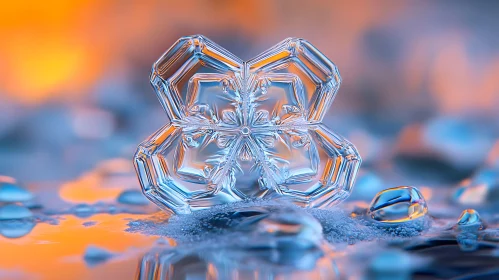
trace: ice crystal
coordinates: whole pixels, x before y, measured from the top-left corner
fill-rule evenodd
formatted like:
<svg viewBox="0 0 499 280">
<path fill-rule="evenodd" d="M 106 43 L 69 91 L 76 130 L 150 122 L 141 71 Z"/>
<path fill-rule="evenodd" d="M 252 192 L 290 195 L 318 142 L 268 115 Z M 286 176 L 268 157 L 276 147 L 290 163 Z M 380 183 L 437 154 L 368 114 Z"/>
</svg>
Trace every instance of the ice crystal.
<svg viewBox="0 0 499 280">
<path fill-rule="evenodd" d="M 331 104 L 340 85 L 341 80 L 336 66 L 306 40 L 292 38 L 287 39 L 249 61 L 243 61 L 203 36 L 181 37 L 152 67 L 151 82 L 171 122 L 160 129 L 140 145 L 135 156 L 135 166 L 144 192 L 148 198 L 167 211 L 178 213 L 185 213 L 221 204 L 252 198 L 271 198 L 279 196 L 289 196 L 298 206 L 319 207 L 338 203 L 349 195 L 361 159 L 353 145 L 324 126 L 321 121 Z"/>
</svg>

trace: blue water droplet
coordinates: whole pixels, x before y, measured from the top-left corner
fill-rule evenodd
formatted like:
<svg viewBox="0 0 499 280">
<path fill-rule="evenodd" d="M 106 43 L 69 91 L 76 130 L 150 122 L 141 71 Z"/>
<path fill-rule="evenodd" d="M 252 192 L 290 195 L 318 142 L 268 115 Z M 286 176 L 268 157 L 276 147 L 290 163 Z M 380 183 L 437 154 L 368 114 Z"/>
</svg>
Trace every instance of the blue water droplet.
<svg viewBox="0 0 499 280">
<path fill-rule="evenodd" d="M 115 256 L 116 255 L 104 249 L 95 246 L 89 245 L 91 246 L 88 246 L 85 252 L 83 257 L 88 266 L 94 266 L 104 262 Z"/>
<path fill-rule="evenodd" d="M 398 223 L 411 221 L 425 216 L 427 212 L 427 207 L 425 199 L 420 192 L 416 188 L 408 186 L 399 186 L 399 187 L 387 189 L 378 193 L 373 199 L 368 210 L 368 216 L 379 222 L 388 223 Z"/>
<path fill-rule="evenodd" d="M 481 218 L 479 214 L 476 210 L 472 209 L 465 209 L 461 214 L 456 225 L 457 229 L 464 230 L 468 229 L 473 230 L 481 230 L 485 228 L 485 225 L 481 219 Z"/>
<path fill-rule="evenodd" d="M 7 238 L 19 238 L 24 236 L 30 233 L 34 227 L 36 223 L 32 220 L 22 219 L 15 219 L 13 220 L 0 220 L 0 235 L 1 235 Z"/>
<path fill-rule="evenodd" d="M 148 205 L 149 201 L 140 191 L 136 190 L 125 190 L 119 195 L 117 199 L 118 203 L 124 204 L 135 205 Z"/>
<path fill-rule="evenodd" d="M 0 207 L 0 220 L 22 219 L 31 218 L 33 215 L 31 211 L 27 208 L 19 205 L 13 204 L 9 204 L 4 206 Z"/>
<path fill-rule="evenodd" d="M 31 200 L 33 196 L 30 192 L 19 186 L 15 184 L 11 183 L 3 182 L 5 183 L 0 183 L 0 202 L 23 202 Z"/>
<path fill-rule="evenodd" d="M 87 204 L 78 204 L 73 207 L 70 212 L 74 214 L 76 216 L 82 218 L 86 218 L 92 216 L 96 212 L 94 208 L 91 206 Z"/>
</svg>

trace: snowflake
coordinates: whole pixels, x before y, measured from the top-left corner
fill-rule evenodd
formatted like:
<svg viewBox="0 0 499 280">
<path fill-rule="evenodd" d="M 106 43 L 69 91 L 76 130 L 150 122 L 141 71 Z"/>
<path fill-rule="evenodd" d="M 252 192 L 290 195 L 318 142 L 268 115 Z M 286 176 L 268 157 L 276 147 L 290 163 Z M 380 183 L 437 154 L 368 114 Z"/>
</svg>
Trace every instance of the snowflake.
<svg viewBox="0 0 499 280">
<path fill-rule="evenodd" d="M 203 36 L 192 36 L 179 39 L 153 66 L 151 81 L 171 121 L 141 144 L 135 156 L 135 166 L 145 195 L 165 210 L 177 213 L 186 213 L 220 204 L 251 198 L 269 198 L 287 196 L 301 206 L 318 207 L 334 204 L 346 198 L 351 190 L 356 172 L 361 160 L 354 146 L 339 136 L 328 130 L 321 122 L 340 85 L 340 77 L 335 65 L 309 43 L 301 39 L 287 39 L 252 60 L 244 62 Z"/>
</svg>

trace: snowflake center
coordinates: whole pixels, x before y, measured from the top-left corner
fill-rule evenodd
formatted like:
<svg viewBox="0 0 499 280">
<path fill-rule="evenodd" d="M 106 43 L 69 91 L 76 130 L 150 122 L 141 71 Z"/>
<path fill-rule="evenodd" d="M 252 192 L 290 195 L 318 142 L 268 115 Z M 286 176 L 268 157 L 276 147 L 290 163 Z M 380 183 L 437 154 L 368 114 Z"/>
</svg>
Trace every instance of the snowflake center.
<svg viewBox="0 0 499 280">
<path fill-rule="evenodd" d="M 242 128 L 241 126 L 240 132 L 243 136 L 247 136 L 249 135 L 251 131 L 249 127 L 247 126 L 243 126 Z"/>
</svg>

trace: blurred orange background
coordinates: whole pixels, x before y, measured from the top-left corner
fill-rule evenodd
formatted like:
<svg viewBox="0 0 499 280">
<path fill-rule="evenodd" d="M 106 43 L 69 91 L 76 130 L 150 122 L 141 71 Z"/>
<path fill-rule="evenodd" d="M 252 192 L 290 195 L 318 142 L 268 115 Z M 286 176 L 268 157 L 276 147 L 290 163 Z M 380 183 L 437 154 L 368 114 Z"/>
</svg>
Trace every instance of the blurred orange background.
<svg viewBox="0 0 499 280">
<path fill-rule="evenodd" d="M 487 18 L 487 8 L 482 1 L 460 5 L 456 2 L 437 2 L 422 1 L 415 3 L 400 1 L 227 1 L 64 1 L 50 0 L 27 3 L 16 1 L 4 2 L 0 11 L 0 35 L 3 41 L 0 47 L 1 62 L 0 69 L 0 90 L 2 95 L 27 104 L 38 104 L 54 98 L 82 98 L 95 82 L 106 73 L 118 71 L 134 72 L 137 63 L 142 67 L 149 65 L 179 37 L 193 33 L 201 33 L 218 41 L 234 52 L 248 58 L 288 36 L 305 37 L 338 64 L 349 88 L 356 88 L 358 84 L 374 83 L 376 88 L 388 95 L 411 96 L 426 91 L 439 109 L 445 112 L 459 112 L 473 109 L 492 110 L 499 104 L 499 85 L 495 77 L 499 75 L 499 55 L 493 45 L 492 32 L 497 25 L 490 24 L 489 34 L 482 28 L 474 28 L 475 21 L 498 22 L 493 18 Z M 382 99 L 392 106 L 405 106 L 394 101 Z M 142 78 L 146 82 L 145 72 Z"/>
<path fill-rule="evenodd" d="M 0 142 L 13 143 L 21 150 L 44 141 L 63 151 L 61 158 L 68 163 L 80 154 L 103 154 L 92 147 L 65 149 L 68 140 L 62 134 L 61 121 L 71 118 L 70 128 L 76 136 L 103 143 L 118 134 L 128 131 L 126 149 L 111 153 L 108 157 L 123 156 L 129 158 L 136 144 L 166 121 L 147 79 L 152 63 L 182 35 L 203 34 L 243 59 L 249 59 L 287 37 L 301 37 L 307 39 L 338 65 L 343 79 L 343 84 L 325 122 L 341 133 L 354 135 L 363 155 L 371 153 L 372 142 L 365 139 L 366 132 L 405 138 L 403 145 L 412 147 L 415 137 L 405 137 L 407 126 L 439 116 L 478 117 L 492 123 L 493 137 L 499 136 L 499 114 L 496 109 L 499 105 L 499 55 L 497 31 L 499 20 L 495 13 L 499 5 L 496 1 L 359 1 L 222 1 L 66 1 L 50 0 L 27 3 L 16 1 L 4 2 L 0 11 L 0 110 Z M 30 129 L 28 123 L 67 108 L 70 112 L 55 113 L 48 121 L 34 124 Z M 38 161 L 53 156 L 53 151 L 47 152 L 46 147 L 37 149 Z M 113 103 L 118 103 L 127 118 L 116 114 Z M 0 168 L 9 171 L 12 163 L 3 162 Z M 100 157 L 96 156 L 85 168 L 93 166 Z M 155 113 L 148 118 L 142 114 L 147 110 Z M 132 122 L 139 126 L 138 130 L 127 126 Z M 16 163 L 26 166 L 26 160 L 18 159 Z M 105 126 L 91 127 L 96 122 Z M 8 174 L 19 175 L 14 171 Z"/>
</svg>

